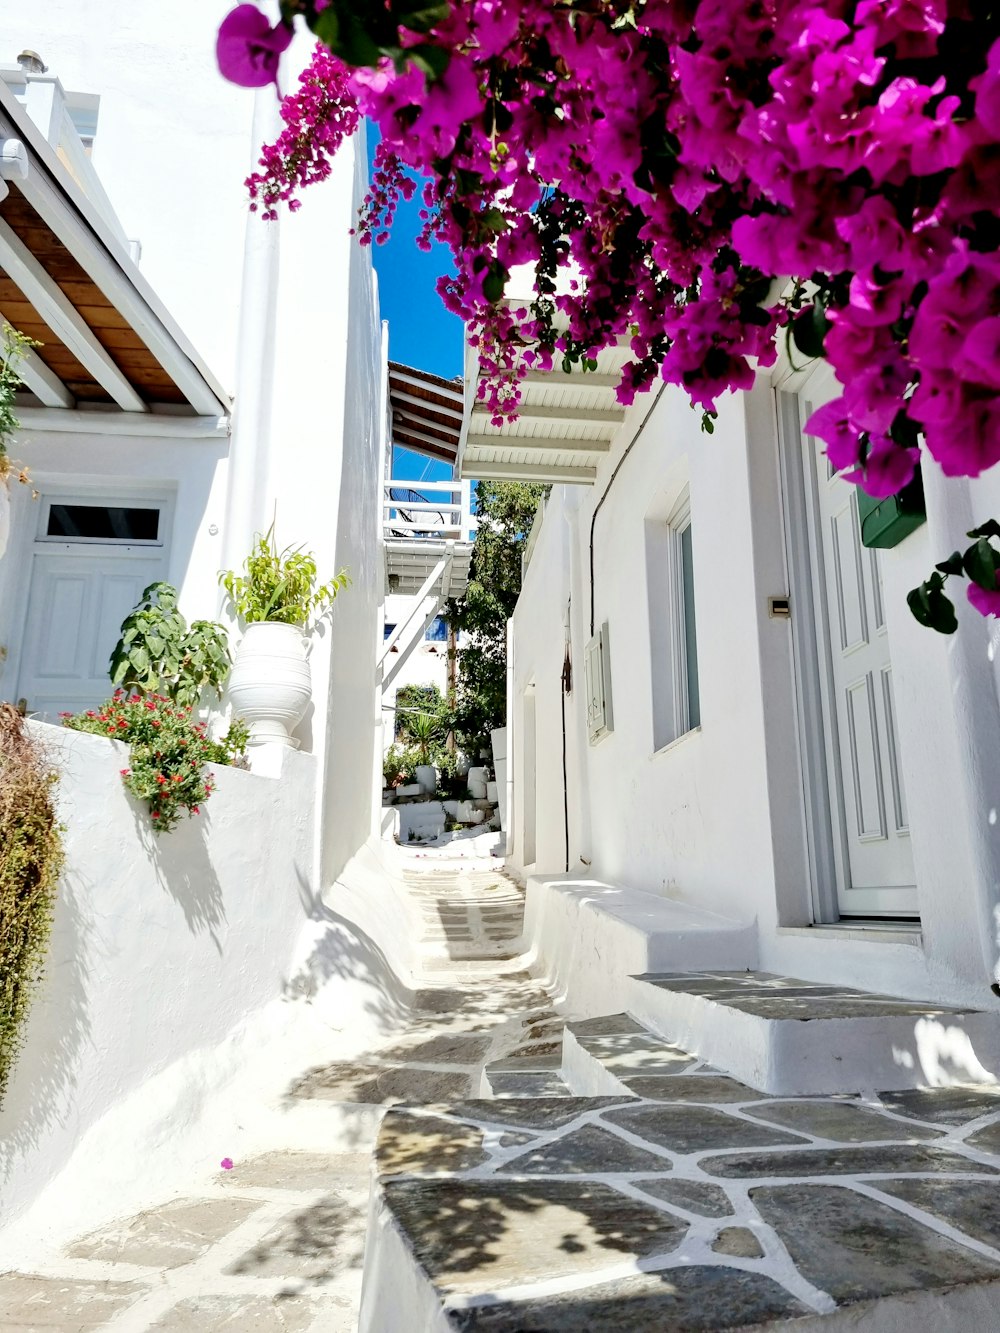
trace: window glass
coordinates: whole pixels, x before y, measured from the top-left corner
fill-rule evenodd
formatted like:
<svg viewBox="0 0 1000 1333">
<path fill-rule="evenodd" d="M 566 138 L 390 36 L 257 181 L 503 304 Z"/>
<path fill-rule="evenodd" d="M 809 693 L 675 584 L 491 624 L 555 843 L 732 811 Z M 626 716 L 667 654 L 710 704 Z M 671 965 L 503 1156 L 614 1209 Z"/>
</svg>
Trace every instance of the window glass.
<svg viewBox="0 0 1000 1333">
<path fill-rule="evenodd" d="M 160 511 L 156 508 L 146 508 L 52 503 L 49 510 L 46 532 L 47 536 L 79 541 L 129 541 L 156 542 L 159 538 Z"/>
<path fill-rule="evenodd" d="M 425 640 L 439 642 L 443 642 L 447 641 L 447 622 L 438 616 L 430 625 L 425 632 Z"/>
<path fill-rule="evenodd" d="M 384 641 L 388 639 L 396 627 L 396 623 L 386 622 L 384 626 Z"/>
</svg>

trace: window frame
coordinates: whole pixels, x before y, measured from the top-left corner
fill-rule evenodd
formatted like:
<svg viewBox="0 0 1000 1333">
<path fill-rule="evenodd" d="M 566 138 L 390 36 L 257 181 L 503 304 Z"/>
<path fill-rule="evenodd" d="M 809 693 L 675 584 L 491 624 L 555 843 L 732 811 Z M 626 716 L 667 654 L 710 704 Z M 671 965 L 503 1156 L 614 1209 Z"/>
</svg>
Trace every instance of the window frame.
<svg viewBox="0 0 1000 1333">
<path fill-rule="evenodd" d="M 702 720 L 693 552 L 687 560 L 684 545 L 693 546 L 690 489 L 686 485 L 668 512 L 646 519 L 646 548 L 650 638 L 652 752 L 659 753 L 700 729 Z M 690 665 L 694 665 L 693 681 Z"/>
</svg>

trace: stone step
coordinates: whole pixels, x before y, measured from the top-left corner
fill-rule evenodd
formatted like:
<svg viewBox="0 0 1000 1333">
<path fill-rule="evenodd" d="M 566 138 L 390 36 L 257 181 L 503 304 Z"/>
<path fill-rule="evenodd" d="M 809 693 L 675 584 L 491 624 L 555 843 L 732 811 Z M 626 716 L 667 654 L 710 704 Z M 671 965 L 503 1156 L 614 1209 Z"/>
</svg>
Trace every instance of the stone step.
<svg viewBox="0 0 1000 1333">
<path fill-rule="evenodd" d="M 485 1098 L 530 1098 L 571 1096 L 570 1089 L 560 1073 L 561 1055 L 557 1053 L 542 1055 L 514 1056 L 490 1062 L 483 1068 L 480 1095 Z"/>
<path fill-rule="evenodd" d="M 695 906 L 609 882 L 574 875 L 529 877 L 526 889 L 524 939 L 551 984 L 574 1012 L 587 1016 L 610 1013 L 629 1005 L 630 977 L 642 973 L 660 973 L 688 968 L 748 968 L 757 965 L 756 925 L 732 920 Z"/>
<path fill-rule="evenodd" d="M 708 1071 L 650 1075 L 650 1036 L 619 1016 L 600 1025 L 574 1024 L 567 1035 L 624 1083 L 660 1077 L 659 1097 L 605 1096 L 461 1101 L 450 1106 L 395 1108 L 386 1113 L 378 1140 L 359 1333 L 622 1333 L 676 1333 L 793 1328 L 795 1333 L 996 1328 L 996 1301 L 1000 1283 L 1000 1222 L 995 1203 L 1000 1173 L 1000 1089 L 938 1089 L 885 1094 L 881 1100 L 842 1097 L 778 1099 L 744 1087 L 737 1096 L 713 1084 L 734 1083 Z M 689 1086 L 700 1081 L 705 1092 L 693 1105 Z"/>
<path fill-rule="evenodd" d="M 1000 1075 L 1000 1014 L 933 1004 L 758 972 L 647 973 L 630 979 L 625 1008 L 648 1029 L 742 1082 L 766 1092 L 783 1095 L 856 1092 L 874 1088 L 901 1089 L 948 1083 L 995 1083 Z"/>
</svg>

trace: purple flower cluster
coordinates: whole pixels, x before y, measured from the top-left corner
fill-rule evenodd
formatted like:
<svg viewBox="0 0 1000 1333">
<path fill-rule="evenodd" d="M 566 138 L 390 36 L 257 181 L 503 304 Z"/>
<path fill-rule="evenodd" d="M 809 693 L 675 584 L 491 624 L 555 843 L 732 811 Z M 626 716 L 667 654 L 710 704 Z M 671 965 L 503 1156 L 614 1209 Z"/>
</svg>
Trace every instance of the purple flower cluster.
<svg viewBox="0 0 1000 1333">
<path fill-rule="evenodd" d="M 800 348 L 806 325 L 843 386 L 843 395 L 814 414 L 808 427 L 826 441 L 833 466 L 877 496 L 894 493 L 911 478 L 922 445 L 948 475 L 976 475 L 1000 460 L 1000 24 L 994 8 L 968 0 L 523 0 L 456 0 L 430 32 L 399 28 L 377 63 L 350 68 L 318 52 L 310 110 L 295 107 L 253 190 L 270 208 L 322 173 L 321 158 L 334 149 L 360 112 L 379 123 L 383 146 L 361 233 L 380 240 L 399 196 L 422 180 L 428 231 L 451 245 L 457 270 L 439 285 L 446 304 L 469 323 L 492 378 L 483 390 L 497 420 L 517 410 L 519 378 L 530 364 L 587 363 L 602 348 L 627 340 L 633 352 L 618 393 L 624 403 L 660 375 L 709 412 L 722 392 L 749 387 L 755 366 L 773 364 L 782 325 Z M 526 264 L 533 270 L 535 297 L 521 310 L 502 299 L 511 271 Z"/>
</svg>

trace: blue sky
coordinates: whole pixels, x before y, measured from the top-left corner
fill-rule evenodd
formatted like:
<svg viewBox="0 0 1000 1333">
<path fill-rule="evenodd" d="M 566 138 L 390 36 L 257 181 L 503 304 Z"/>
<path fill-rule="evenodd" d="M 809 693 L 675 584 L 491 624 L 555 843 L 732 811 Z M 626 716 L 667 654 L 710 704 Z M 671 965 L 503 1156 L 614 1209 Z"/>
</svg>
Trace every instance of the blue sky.
<svg viewBox="0 0 1000 1333">
<path fill-rule="evenodd" d="M 401 201 L 394 220 L 390 239 L 385 245 L 372 247 L 374 264 L 378 275 L 382 317 L 389 322 L 389 358 L 449 378 L 462 374 L 462 325 L 460 319 L 446 311 L 435 289 L 436 278 L 452 269 L 450 251 L 437 243 L 429 254 L 418 249 L 415 242 L 422 225 L 419 216 L 419 193 L 411 202 Z M 434 480 L 450 477 L 448 465 L 401 448 L 396 448 L 392 474 L 402 478 Z M 369 161 L 373 155 L 378 132 L 370 123 L 368 127 Z"/>
</svg>

